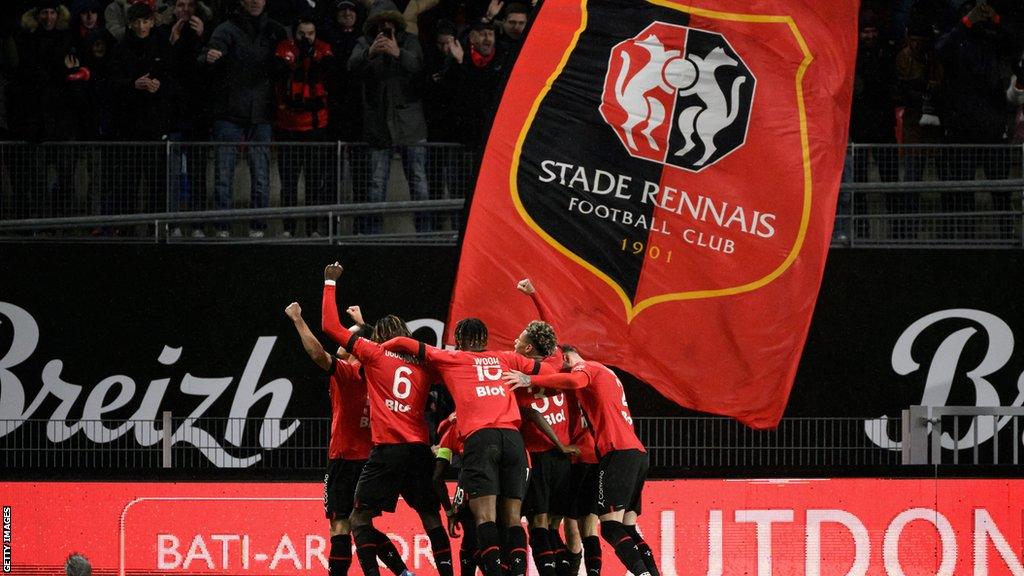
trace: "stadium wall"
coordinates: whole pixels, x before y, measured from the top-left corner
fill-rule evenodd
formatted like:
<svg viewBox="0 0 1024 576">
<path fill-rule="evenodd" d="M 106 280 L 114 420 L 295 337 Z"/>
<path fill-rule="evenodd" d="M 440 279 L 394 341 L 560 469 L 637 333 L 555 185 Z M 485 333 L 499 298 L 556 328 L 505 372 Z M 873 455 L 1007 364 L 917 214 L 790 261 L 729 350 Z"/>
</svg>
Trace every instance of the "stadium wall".
<svg viewBox="0 0 1024 576">
<path fill-rule="evenodd" d="M 290 301 L 300 301 L 310 326 L 317 327 L 323 265 L 341 259 L 346 269 L 339 292 L 344 302 L 359 303 L 368 319 L 394 312 L 413 322 L 418 337 L 435 343 L 441 334 L 457 258 L 456 250 L 444 247 L 214 246 L 117 246 L 4 244 L 0 269 L 0 446 L 38 450 L 67 439 L 132 448 L 139 433 L 121 426 L 83 439 L 83 431 L 54 425 L 54 420 L 158 419 L 161 411 L 214 419 L 328 417 L 330 412 L 323 377 L 306 357 L 283 310 Z M 996 250 L 832 250 L 787 416 L 842 417 L 895 417 L 910 404 L 1023 405 L 1024 355 L 1013 345 L 1024 324 L 1024 306 L 1016 288 L 1024 284 L 1024 252 Z M 635 416 L 688 414 L 628 376 L 627 393 Z M 259 452 L 262 447 L 240 449 L 222 435 L 213 439 L 240 459 Z M 191 472 L 197 480 L 219 477 L 212 470 Z M 6 468 L 0 477 L 19 480 L 19 469 Z M 51 422 L 46 426 L 21 426 L 27 418 Z M 712 368 L 720 359 L 694 358 Z M 899 438 L 873 438 L 879 445 Z"/>
</svg>

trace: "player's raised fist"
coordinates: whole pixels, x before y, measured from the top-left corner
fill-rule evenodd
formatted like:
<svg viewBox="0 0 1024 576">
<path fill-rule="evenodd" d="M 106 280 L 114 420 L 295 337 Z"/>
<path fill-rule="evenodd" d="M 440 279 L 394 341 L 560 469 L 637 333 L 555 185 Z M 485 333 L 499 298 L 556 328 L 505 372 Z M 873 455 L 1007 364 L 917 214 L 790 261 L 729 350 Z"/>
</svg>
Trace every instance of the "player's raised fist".
<svg viewBox="0 0 1024 576">
<path fill-rule="evenodd" d="M 293 302 L 287 306 L 285 310 L 286 315 L 293 320 L 301 318 L 302 311 L 300 306 L 298 302 Z"/>
<path fill-rule="evenodd" d="M 530 295 L 535 294 L 535 289 L 530 280 L 527 277 L 526 279 L 520 280 L 517 284 L 517 289 L 525 294 Z"/>
<path fill-rule="evenodd" d="M 324 272 L 324 276 L 325 280 L 329 280 L 336 281 L 341 275 L 343 271 L 343 268 L 337 260 L 335 263 L 326 266 Z"/>
<path fill-rule="evenodd" d="M 360 307 L 357 305 L 347 307 L 346 312 L 355 323 L 359 325 L 363 325 L 364 321 L 362 316 Z"/>
</svg>

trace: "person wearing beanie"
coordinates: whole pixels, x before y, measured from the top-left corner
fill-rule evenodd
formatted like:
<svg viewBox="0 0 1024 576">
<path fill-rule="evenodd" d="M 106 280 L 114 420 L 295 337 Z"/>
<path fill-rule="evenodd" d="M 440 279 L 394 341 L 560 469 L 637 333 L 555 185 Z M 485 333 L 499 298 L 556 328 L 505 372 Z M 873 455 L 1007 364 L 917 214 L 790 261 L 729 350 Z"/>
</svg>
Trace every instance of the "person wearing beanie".
<svg viewBox="0 0 1024 576">
<path fill-rule="evenodd" d="M 167 46 L 155 32 L 156 16 L 152 8 L 147 3 L 135 3 L 128 9 L 128 30 L 122 42 L 115 48 L 110 73 L 110 95 L 116 108 L 115 139 L 127 142 L 159 142 L 165 138 L 171 125 L 171 115 L 176 108 L 179 89 L 169 71 L 169 51 Z M 129 211 L 155 212 L 165 210 L 166 151 L 164 146 L 126 146 L 117 185 L 121 185 L 118 202 Z M 141 204 L 135 194 L 141 183 Z"/>
<path fill-rule="evenodd" d="M 446 75 L 443 81 L 451 86 L 452 93 L 458 95 L 457 106 L 463 116 L 465 136 L 463 140 L 469 147 L 480 148 L 484 145 L 499 102 L 509 63 L 501 45 L 497 43 L 497 28 L 487 20 L 481 19 L 472 22 L 466 46 L 454 38 L 449 49 L 451 62 L 446 69 Z"/>
<path fill-rule="evenodd" d="M 272 123 L 275 112 L 272 78 L 275 48 L 287 35 L 285 28 L 265 14 L 266 0 L 239 0 L 238 8 L 229 20 L 217 26 L 206 47 L 199 55 L 199 61 L 206 67 L 210 78 L 214 141 L 226 143 L 249 142 L 246 150 L 251 171 L 250 205 L 255 208 L 269 207 L 270 165 L 270 147 L 262 144 L 272 140 Z M 221 145 L 216 148 L 215 201 L 217 209 L 230 209 L 233 204 L 233 182 L 237 159 L 237 146 Z M 265 235 L 266 221 L 252 221 L 249 236 L 259 239 Z M 219 238 L 229 236 L 227 223 L 216 224 Z"/>
<path fill-rule="evenodd" d="M 154 26 L 159 27 L 172 23 L 174 19 L 173 11 L 166 0 L 113 0 L 106 8 L 104 12 L 105 25 L 117 41 L 121 41 L 125 35 L 128 23 L 128 9 L 135 3 L 146 3 L 154 12 Z"/>
<path fill-rule="evenodd" d="M 426 148 L 427 130 L 421 93 L 423 66 L 423 51 L 415 35 L 406 32 L 406 23 L 399 11 L 387 9 L 387 3 L 372 11 L 364 26 L 364 34 L 359 40 L 347 64 L 349 72 L 362 81 L 365 138 L 370 145 L 371 174 L 368 196 L 369 202 L 383 202 L 386 196 L 392 155 L 399 152 L 409 182 L 411 200 L 428 200 L 429 192 L 426 171 Z M 356 223 L 356 233 L 377 234 L 382 233 L 382 217 L 378 214 L 359 218 Z M 433 215 L 415 214 L 416 232 L 426 232 L 435 229 Z"/>
</svg>

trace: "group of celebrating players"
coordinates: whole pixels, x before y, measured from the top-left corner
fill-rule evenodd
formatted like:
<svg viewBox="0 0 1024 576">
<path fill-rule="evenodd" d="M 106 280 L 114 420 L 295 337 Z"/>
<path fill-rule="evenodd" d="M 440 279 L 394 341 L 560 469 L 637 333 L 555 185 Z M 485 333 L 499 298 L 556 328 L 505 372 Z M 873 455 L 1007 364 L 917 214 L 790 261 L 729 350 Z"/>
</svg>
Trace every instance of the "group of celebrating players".
<svg viewBox="0 0 1024 576">
<path fill-rule="evenodd" d="M 485 576 L 525 576 L 528 537 L 521 518 L 527 518 L 530 547 L 539 576 L 577 576 L 582 561 L 589 576 L 598 576 L 601 570 L 600 534 L 633 576 L 660 576 L 652 553 L 635 526 L 648 467 L 647 452 L 635 434 L 621 382 L 605 365 L 583 359 L 574 347 L 557 342 L 555 330 L 545 320 L 551 317 L 528 278 L 516 287 L 532 298 L 542 319 L 528 322 L 511 351 L 487 351 L 488 331 L 481 319 L 465 318 L 455 325 L 455 350 L 436 348 L 412 339 L 405 323 L 392 314 L 366 326 L 358 306 L 346 308 L 355 326 L 344 328 L 338 314 L 336 286 L 344 268 L 336 262 L 325 267 L 322 306 L 322 329 L 339 347 L 332 356 L 306 325 L 298 302 L 286 307 L 309 357 L 329 375 L 332 421 L 328 469 L 325 479 L 325 512 L 330 524 L 329 574 L 345 576 L 351 564 L 353 545 L 364 576 L 379 576 L 378 559 L 397 576 L 413 576 L 392 541 L 372 524 L 376 515 L 395 511 L 399 495 L 418 514 L 430 542 L 435 565 L 441 576 L 454 576 L 450 539 L 462 536 L 459 559 L 461 576 L 474 576 L 478 567 Z M 432 447 L 425 412 L 432 384 L 442 382 L 454 401 L 455 411 L 438 425 L 439 444 Z M 452 464 L 461 464 L 455 497 L 451 499 L 444 478 Z M 441 509 L 447 517 L 447 529 L 440 519 Z"/>
</svg>

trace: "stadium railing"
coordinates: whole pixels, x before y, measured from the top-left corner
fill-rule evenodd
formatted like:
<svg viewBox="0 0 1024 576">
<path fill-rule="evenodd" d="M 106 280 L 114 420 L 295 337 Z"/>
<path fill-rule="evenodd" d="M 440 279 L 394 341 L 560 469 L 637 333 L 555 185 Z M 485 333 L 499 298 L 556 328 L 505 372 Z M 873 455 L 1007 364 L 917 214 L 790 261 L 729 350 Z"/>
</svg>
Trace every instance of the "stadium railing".
<svg viewBox="0 0 1024 576">
<path fill-rule="evenodd" d="M 477 155 L 457 144 L 427 143 L 426 165 L 427 199 L 413 197 L 399 154 L 392 155 L 385 201 L 371 204 L 367 195 L 371 169 L 369 149 L 364 143 L 312 143 L 68 142 L 35 144 L 0 142 L 0 239 L 39 241 L 270 242 L 392 243 L 425 242 L 455 245 Z M 850 144 L 838 205 L 832 245 L 847 247 L 895 247 L 1024 248 L 1024 232 L 1021 193 L 1024 188 L 1024 145 L 902 145 Z M 268 207 L 253 208 L 249 158 L 269 153 Z M 237 160 L 228 202 L 216 200 L 217 157 L 231 152 Z M 282 175 L 296 174 L 296 203 L 282 202 Z M 261 239 L 248 238 L 249 220 L 269 221 L 269 229 Z M 368 234 L 360 228 L 360 217 L 382 215 L 383 227 Z M 230 238 L 216 238 L 214 223 L 229 223 Z M 202 230 L 202 238 L 192 238 L 193 230 Z M 283 235 L 294 224 L 295 234 Z"/>
</svg>

